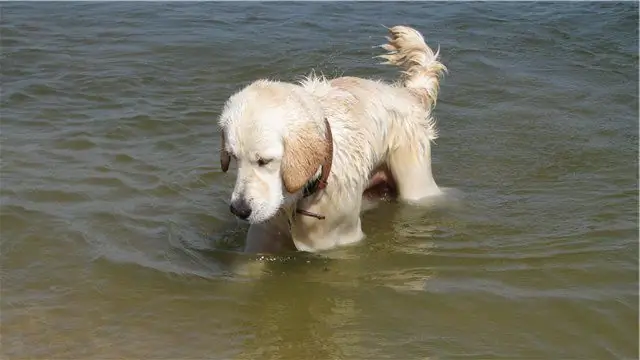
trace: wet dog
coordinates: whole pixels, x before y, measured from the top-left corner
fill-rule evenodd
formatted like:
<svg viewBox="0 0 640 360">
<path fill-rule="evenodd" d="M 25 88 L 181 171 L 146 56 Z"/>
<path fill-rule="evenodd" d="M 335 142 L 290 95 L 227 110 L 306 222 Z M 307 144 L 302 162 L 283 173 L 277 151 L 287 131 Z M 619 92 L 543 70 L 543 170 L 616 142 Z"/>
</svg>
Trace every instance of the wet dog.
<svg viewBox="0 0 640 360">
<path fill-rule="evenodd" d="M 397 197 L 400 201 L 414 202 L 441 193 L 432 175 L 431 158 L 431 142 L 438 137 L 431 111 L 436 104 L 440 77 L 446 69 L 418 31 L 407 26 L 396 26 L 389 29 L 388 43 L 382 46 L 389 53 L 379 56 L 402 69 L 399 81 L 395 84 L 355 77 L 339 77 L 331 80 L 313 75 L 296 84 L 259 79 L 228 98 L 219 120 L 221 131 L 221 169 L 226 172 L 233 158 L 239 167 L 230 203 L 231 213 L 251 223 L 245 250 L 251 252 L 277 252 L 292 244 L 299 250 L 318 251 L 357 242 L 364 238 L 360 219 L 363 197 Z"/>
</svg>

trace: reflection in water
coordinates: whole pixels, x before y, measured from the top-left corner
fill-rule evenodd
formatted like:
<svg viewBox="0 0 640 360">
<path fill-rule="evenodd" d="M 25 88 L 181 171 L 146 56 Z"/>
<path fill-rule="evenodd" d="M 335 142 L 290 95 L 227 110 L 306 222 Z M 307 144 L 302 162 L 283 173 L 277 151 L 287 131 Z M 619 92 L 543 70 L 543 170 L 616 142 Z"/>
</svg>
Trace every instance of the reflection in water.
<svg viewBox="0 0 640 360">
<path fill-rule="evenodd" d="M 253 329 L 252 336 L 244 345 L 241 357 L 248 359 L 280 359 L 284 358 L 331 359 L 348 357 L 351 349 L 358 344 L 358 332 L 348 330 L 349 326 L 353 326 L 358 312 L 354 300 L 346 298 L 338 292 L 332 291 L 330 297 L 322 286 L 305 286 L 306 281 L 299 278 L 305 274 L 298 274 L 296 283 L 288 281 L 287 277 L 274 277 L 254 285 L 250 295 L 256 305 L 256 311 L 252 312 L 246 324 Z"/>
</svg>

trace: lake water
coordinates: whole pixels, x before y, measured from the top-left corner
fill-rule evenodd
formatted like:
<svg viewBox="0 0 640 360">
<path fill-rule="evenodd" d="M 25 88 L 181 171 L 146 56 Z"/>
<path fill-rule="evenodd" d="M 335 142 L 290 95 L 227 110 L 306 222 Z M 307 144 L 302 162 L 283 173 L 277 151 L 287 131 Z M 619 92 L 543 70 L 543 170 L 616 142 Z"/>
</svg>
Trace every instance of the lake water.
<svg viewBox="0 0 640 360">
<path fill-rule="evenodd" d="M 638 350 L 638 3 L 314 3 L 66 3 L 2 3 L 1 8 L 1 283 L 2 358 L 138 359 L 634 359 Z M 259 258 L 239 253 L 247 228 L 227 211 L 235 173 L 222 174 L 218 162 L 217 117 L 227 96 L 260 76 L 293 81 L 314 68 L 332 76 L 344 74 L 394 80 L 398 70 L 377 64 L 386 31 L 381 25 L 411 24 L 424 33 L 429 45 L 441 48 L 442 60 L 451 71 L 444 79 L 436 112 L 441 136 L 433 150 L 437 183 L 457 193 L 445 206 L 419 208 L 385 202 L 363 216 L 366 241 L 333 254 L 295 254 Z"/>
</svg>

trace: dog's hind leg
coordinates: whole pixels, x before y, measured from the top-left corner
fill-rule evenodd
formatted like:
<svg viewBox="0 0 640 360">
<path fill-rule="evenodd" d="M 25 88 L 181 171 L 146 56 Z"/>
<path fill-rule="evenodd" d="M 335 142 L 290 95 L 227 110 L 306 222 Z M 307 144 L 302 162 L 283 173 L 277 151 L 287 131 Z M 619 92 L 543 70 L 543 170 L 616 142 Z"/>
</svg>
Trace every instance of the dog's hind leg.
<svg viewBox="0 0 640 360">
<path fill-rule="evenodd" d="M 431 145 L 429 140 L 426 138 L 416 143 L 408 142 L 397 147 L 389 154 L 388 165 L 395 181 L 399 199 L 410 202 L 415 202 L 427 197 L 439 194 L 440 191 L 433 177 L 431 162 Z"/>
</svg>

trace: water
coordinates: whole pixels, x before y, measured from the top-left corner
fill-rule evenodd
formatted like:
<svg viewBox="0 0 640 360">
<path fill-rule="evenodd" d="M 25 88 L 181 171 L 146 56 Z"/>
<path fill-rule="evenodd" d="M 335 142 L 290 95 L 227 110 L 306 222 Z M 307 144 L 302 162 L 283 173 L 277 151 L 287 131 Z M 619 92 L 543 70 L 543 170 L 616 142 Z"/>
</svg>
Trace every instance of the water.
<svg viewBox="0 0 640 360">
<path fill-rule="evenodd" d="M 399 359 L 501 358 L 508 359 L 583 359 L 638 358 L 638 4 L 634 3 L 137 3 L 2 3 L 2 54 L 1 173 L 2 355 L 8 359 L 28 358 Z M 458 193 L 445 207 L 417 208 L 391 203 L 378 206 L 362 218 L 367 240 L 330 256 L 297 254 L 262 258 L 239 254 L 247 226 L 233 219 L 227 207 L 235 175 L 220 173 L 216 119 L 227 96 L 260 76 L 294 81 L 314 67 L 328 75 L 348 74 L 394 80 L 398 72 L 373 60 L 386 33 L 381 25 L 410 24 L 421 30 L 449 68 L 436 110 L 441 136 L 433 151 L 437 183 Z"/>
</svg>

